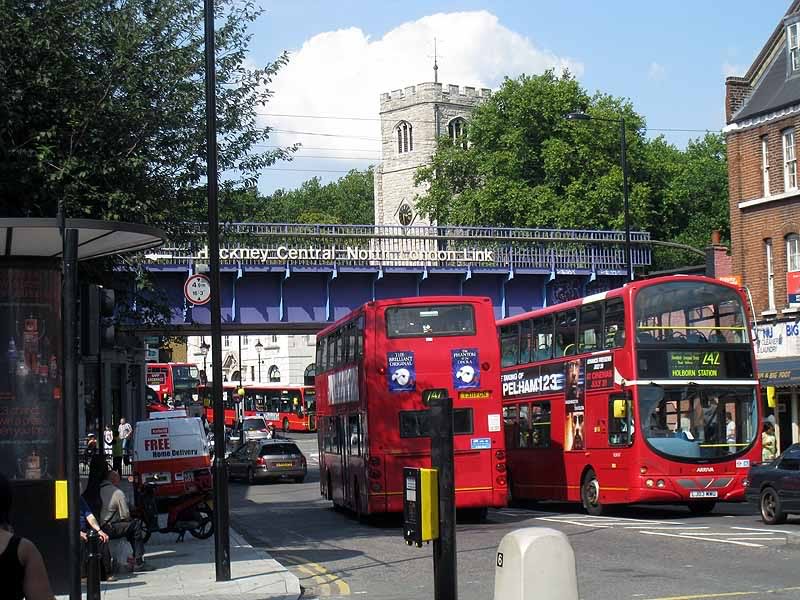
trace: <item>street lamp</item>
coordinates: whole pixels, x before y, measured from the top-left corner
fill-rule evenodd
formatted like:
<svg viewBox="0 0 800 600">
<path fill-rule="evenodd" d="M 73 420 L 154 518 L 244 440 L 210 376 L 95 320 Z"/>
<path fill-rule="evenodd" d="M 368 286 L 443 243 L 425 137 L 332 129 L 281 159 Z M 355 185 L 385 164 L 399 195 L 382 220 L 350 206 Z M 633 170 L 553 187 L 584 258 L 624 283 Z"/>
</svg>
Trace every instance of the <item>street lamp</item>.
<svg viewBox="0 0 800 600">
<path fill-rule="evenodd" d="M 263 345 L 259 339 L 256 344 L 255 347 L 257 353 L 258 359 L 258 382 L 261 383 L 261 353 L 263 349 Z"/>
<path fill-rule="evenodd" d="M 204 374 L 207 381 L 207 367 L 206 362 L 208 353 L 211 347 L 206 343 L 204 337 L 199 347 L 199 351 L 203 358 L 203 367 Z"/>
<path fill-rule="evenodd" d="M 621 164 L 623 176 L 623 193 L 626 261 L 629 282 L 634 280 L 631 239 L 628 190 L 626 148 L 626 130 L 624 116 L 618 119 L 593 116 L 582 112 L 571 112 L 564 116 L 568 120 L 580 120 L 587 121 L 592 120 L 614 122 L 620 124 L 621 146 Z"/>
</svg>

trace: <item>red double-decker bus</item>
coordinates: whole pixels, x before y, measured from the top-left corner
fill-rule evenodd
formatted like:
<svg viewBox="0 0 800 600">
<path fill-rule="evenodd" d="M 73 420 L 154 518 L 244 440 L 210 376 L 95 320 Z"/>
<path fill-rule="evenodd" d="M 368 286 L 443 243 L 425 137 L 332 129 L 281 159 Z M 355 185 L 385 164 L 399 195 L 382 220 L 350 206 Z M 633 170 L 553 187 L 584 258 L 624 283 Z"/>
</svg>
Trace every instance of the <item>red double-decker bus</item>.
<svg viewBox="0 0 800 600">
<path fill-rule="evenodd" d="M 751 462 L 761 461 L 759 392 L 745 295 L 740 288 L 701 276 L 669 276 L 629 283 L 621 288 L 498 321 L 503 365 L 502 383 L 511 498 L 580 501 L 589 514 L 601 514 L 605 505 L 629 503 L 686 503 L 695 514 L 711 511 L 717 501 L 744 500 L 744 482 Z"/>
<path fill-rule="evenodd" d="M 505 451 L 501 420 L 500 361 L 492 304 L 489 298 L 436 296 L 371 301 L 323 330 L 317 337 L 316 385 L 321 494 L 336 505 L 347 507 L 360 515 L 402 511 L 403 467 L 431 467 L 428 411 L 422 400 L 423 389 L 446 388 L 453 398 L 456 507 L 472 511 L 474 518 L 485 516 L 487 507 L 504 507 L 507 499 Z"/>
<path fill-rule="evenodd" d="M 237 418 L 237 409 L 243 412 L 243 416 L 261 415 L 276 428 L 288 432 L 316 431 L 316 403 L 314 386 L 263 384 L 247 384 L 241 385 L 225 383 L 223 389 L 224 418 L 226 426 L 232 427 Z M 210 385 L 201 386 L 199 393 L 205 409 L 207 420 L 213 424 L 213 410 L 210 399 Z"/>
<path fill-rule="evenodd" d="M 153 412 L 169 410 L 168 403 L 175 407 L 184 407 L 194 401 L 197 397 L 200 380 L 198 366 L 192 363 L 146 363 L 146 385 L 155 392 L 155 396 L 149 404 L 148 411 Z"/>
</svg>

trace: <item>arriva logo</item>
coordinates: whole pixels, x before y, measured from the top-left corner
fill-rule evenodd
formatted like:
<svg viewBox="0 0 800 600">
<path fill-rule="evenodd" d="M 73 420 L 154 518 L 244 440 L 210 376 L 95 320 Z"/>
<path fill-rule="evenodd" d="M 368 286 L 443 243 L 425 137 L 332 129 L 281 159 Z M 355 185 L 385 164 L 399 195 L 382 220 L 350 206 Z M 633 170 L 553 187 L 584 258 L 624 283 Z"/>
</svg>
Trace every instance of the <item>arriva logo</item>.
<svg viewBox="0 0 800 600">
<path fill-rule="evenodd" d="M 707 466 L 709 467 L 698 467 L 696 470 L 697 473 L 713 473 L 714 471 L 714 467 L 713 467 Z"/>
</svg>

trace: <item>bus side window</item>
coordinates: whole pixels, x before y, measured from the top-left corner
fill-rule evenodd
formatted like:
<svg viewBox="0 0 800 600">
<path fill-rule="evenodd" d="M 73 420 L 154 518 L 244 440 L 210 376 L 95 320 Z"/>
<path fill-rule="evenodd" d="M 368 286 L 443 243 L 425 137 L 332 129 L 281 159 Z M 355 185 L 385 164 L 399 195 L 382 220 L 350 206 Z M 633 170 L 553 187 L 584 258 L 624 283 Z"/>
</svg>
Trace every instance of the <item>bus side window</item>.
<svg viewBox="0 0 800 600">
<path fill-rule="evenodd" d="M 519 406 L 519 448 L 528 448 L 532 447 L 531 432 L 529 413 L 529 405 L 525 404 Z"/>
<path fill-rule="evenodd" d="M 525 364 L 529 362 L 533 359 L 532 350 L 532 336 L 531 331 L 532 323 L 530 319 L 520 322 L 519 350 L 518 357 L 518 364 Z"/>
<path fill-rule="evenodd" d="M 598 342 L 602 325 L 602 316 L 601 312 L 602 304 L 598 302 L 583 305 L 580 310 L 579 346 L 578 351 L 579 353 L 595 351 L 599 349 Z"/>
<path fill-rule="evenodd" d="M 608 349 L 622 347 L 625 342 L 624 311 L 624 306 L 622 298 L 613 298 L 606 301 L 604 315 L 605 348 Z"/>
<path fill-rule="evenodd" d="M 514 449 L 519 447 L 519 437 L 518 406 L 507 406 L 503 408 L 505 430 L 506 444 L 506 449 Z"/>
<path fill-rule="evenodd" d="M 356 355 L 355 353 L 356 360 L 360 360 L 363 356 L 364 352 L 364 321 L 365 317 L 362 313 L 356 321 Z"/>
<path fill-rule="evenodd" d="M 544 317 L 538 318 L 533 321 L 533 330 L 534 360 L 538 361 L 552 359 L 553 327 L 553 316 L 549 315 Z"/>
<path fill-rule="evenodd" d="M 630 398 L 626 395 L 612 395 L 609 400 L 609 412 L 608 425 L 609 445 L 614 446 L 628 446 L 632 441 L 633 423 Z"/>
<path fill-rule="evenodd" d="M 500 335 L 501 341 L 501 363 L 503 367 L 517 365 L 519 341 L 519 328 L 517 323 L 501 327 Z"/>
<path fill-rule="evenodd" d="M 532 447 L 537 448 L 545 448 L 550 447 L 551 439 L 551 415 L 550 402 L 538 402 L 531 405 L 531 413 Z"/>
<path fill-rule="evenodd" d="M 577 324 L 577 313 L 575 309 L 562 312 L 556 314 L 556 357 L 572 355 L 576 354 L 577 350 L 576 346 Z"/>
</svg>

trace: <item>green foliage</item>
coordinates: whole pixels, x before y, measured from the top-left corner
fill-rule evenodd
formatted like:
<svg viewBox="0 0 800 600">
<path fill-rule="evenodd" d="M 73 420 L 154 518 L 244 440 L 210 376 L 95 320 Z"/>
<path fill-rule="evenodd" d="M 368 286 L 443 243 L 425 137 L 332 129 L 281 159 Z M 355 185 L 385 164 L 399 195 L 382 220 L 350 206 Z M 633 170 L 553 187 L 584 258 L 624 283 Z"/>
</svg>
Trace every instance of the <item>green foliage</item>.
<svg viewBox="0 0 800 600">
<path fill-rule="evenodd" d="M 625 121 L 631 229 L 649 231 L 653 239 L 673 241 L 700 248 L 707 244 L 712 228 L 728 233 L 727 175 L 724 141 L 720 135 L 710 134 L 689 144 L 684 152 L 660 138 L 648 139 L 644 136 L 645 121 L 626 100 L 600 93 L 590 96 L 568 72 L 559 77 L 549 71 L 541 75 L 507 79 L 499 91 L 476 109 L 467 128 L 468 148 L 442 137 L 431 164 L 417 171 L 415 182 L 428 190 L 417 197 L 417 210 L 436 222 L 459 225 L 593 229 L 624 229 L 620 119 Z M 653 269 L 698 262 L 698 257 L 684 251 L 657 251 Z M 584 112 L 592 116 L 592 121 L 564 119 L 570 112 Z"/>
</svg>

